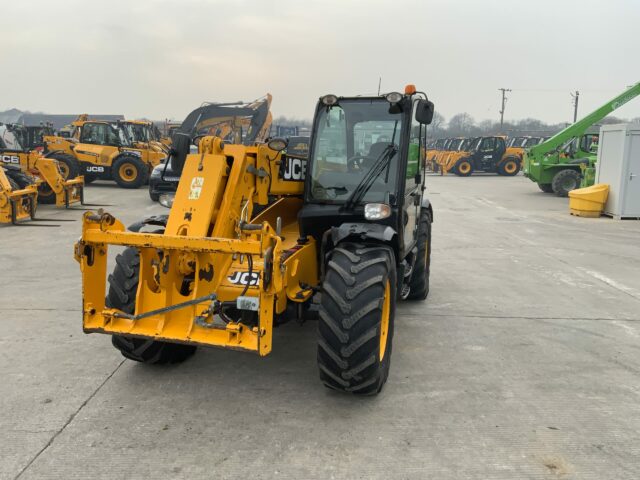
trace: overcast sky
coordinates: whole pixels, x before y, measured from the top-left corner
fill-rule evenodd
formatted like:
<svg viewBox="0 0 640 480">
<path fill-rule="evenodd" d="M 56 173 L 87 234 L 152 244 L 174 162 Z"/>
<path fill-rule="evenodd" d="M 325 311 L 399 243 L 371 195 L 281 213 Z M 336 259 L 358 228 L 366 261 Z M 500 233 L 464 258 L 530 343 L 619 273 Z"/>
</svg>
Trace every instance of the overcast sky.
<svg viewBox="0 0 640 480">
<path fill-rule="evenodd" d="M 570 121 L 572 114 L 570 91 L 580 90 L 580 112 L 586 114 L 632 83 L 640 81 L 639 43 L 640 1 L 636 0 L 268 0 L 117 0 L 99 1 L 1 0 L 3 42 L 0 46 L 0 110 L 12 108 L 53 113 L 95 112 L 158 119 L 182 119 L 203 101 L 253 100 L 268 92 L 273 93 L 272 113 L 309 119 L 318 96 L 329 92 L 344 95 L 377 92 L 378 78 L 382 76 L 382 91 L 402 90 L 405 83 L 413 83 L 426 92 L 446 119 L 459 112 L 468 112 L 477 120 L 499 117 L 500 87 L 512 88 L 506 108 L 506 119 L 534 117 L 550 122 Z M 616 113 L 627 118 L 640 116 L 640 98 Z"/>
</svg>

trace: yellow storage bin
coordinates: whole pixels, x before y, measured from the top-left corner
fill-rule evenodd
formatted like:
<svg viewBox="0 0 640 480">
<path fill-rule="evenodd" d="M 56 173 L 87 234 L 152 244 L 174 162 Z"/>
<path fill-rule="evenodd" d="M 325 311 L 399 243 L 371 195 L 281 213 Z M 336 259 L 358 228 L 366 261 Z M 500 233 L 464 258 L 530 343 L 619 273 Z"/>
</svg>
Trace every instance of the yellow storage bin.
<svg viewBox="0 0 640 480">
<path fill-rule="evenodd" d="M 602 213 L 608 197 L 609 189 L 609 184 L 596 184 L 589 187 L 577 189 L 569 192 L 569 202 L 570 214 L 585 217 L 599 217 Z"/>
</svg>

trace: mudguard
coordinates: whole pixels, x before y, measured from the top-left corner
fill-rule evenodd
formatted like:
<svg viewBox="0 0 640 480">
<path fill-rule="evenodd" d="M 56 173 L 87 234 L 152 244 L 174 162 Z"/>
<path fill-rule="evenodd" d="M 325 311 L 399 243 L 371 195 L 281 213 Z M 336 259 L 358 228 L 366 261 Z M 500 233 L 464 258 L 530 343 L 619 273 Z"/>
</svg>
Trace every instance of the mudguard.
<svg viewBox="0 0 640 480">
<path fill-rule="evenodd" d="M 155 216 L 151 216 L 139 221 L 132 224 L 128 227 L 128 230 L 134 232 L 138 232 L 144 227 L 149 225 L 156 226 L 166 227 L 167 222 L 168 218 L 168 215 L 157 215 Z"/>
<path fill-rule="evenodd" d="M 392 227 L 380 224 L 360 223 L 344 223 L 337 227 L 332 227 L 331 231 L 332 241 L 334 245 L 349 237 L 355 237 L 362 240 L 369 239 L 373 239 L 385 242 L 390 242 L 397 233 Z"/>
<path fill-rule="evenodd" d="M 430 202 L 429 198 L 425 195 L 423 195 L 421 202 L 421 208 L 426 209 L 429 211 L 431 219 L 432 224 L 434 219 L 433 213 L 433 209 Z"/>
</svg>

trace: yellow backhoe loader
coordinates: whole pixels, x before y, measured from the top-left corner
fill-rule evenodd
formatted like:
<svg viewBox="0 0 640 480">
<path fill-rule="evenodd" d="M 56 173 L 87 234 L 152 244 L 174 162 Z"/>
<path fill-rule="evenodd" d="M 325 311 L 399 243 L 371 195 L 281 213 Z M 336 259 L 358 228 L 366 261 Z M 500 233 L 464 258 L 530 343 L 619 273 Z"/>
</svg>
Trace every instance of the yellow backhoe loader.
<svg viewBox="0 0 640 480">
<path fill-rule="evenodd" d="M 126 358 L 145 363 L 168 363 L 184 361 L 200 346 L 214 346 L 268 355 L 274 347 L 274 326 L 289 319 L 305 319 L 317 312 L 318 324 L 317 354 L 320 379 L 329 388 L 359 394 L 377 394 L 389 375 L 396 302 L 402 299 L 423 300 L 428 296 L 432 208 L 425 194 L 423 160 L 427 126 L 433 117 L 433 104 L 410 84 L 403 93 L 394 92 L 379 96 L 340 97 L 328 94 L 320 98 L 316 108 L 307 162 L 286 153 L 287 140 L 275 138 L 266 145 L 249 146 L 224 143 L 218 136 L 199 137 L 197 154 L 188 154 L 192 140 L 185 136 L 174 136 L 173 166 L 183 173 L 175 196 L 161 195 L 161 204 L 172 205 L 168 216 L 154 216 L 126 229 L 123 223 L 104 211 L 85 213 L 81 238 L 75 246 L 75 257 L 81 266 L 83 289 L 83 331 L 111 334 L 113 344 Z M 111 247 L 127 247 L 116 258 L 114 271 L 107 276 L 107 260 Z"/>
</svg>

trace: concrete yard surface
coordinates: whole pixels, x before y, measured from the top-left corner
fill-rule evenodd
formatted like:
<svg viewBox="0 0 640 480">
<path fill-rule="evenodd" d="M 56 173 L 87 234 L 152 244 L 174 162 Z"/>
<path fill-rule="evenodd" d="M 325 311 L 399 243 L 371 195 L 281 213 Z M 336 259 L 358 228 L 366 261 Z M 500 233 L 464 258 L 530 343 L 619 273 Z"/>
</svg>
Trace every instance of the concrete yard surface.
<svg viewBox="0 0 640 480">
<path fill-rule="evenodd" d="M 53 227 L 0 227 L 0 479 L 73 478 L 112 479 L 212 478 L 367 479 L 640 479 L 640 222 L 579 218 L 568 215 L 568 200 L 542 193 L 527 178 L 480 175 L 467 178 L 428 176 L 428 188 L 435 212 L 430 296 L 426 302 L 401 302 L 397 308 L 391 372 L 385 390 L 375 398 L 362 398 L 330 392 L 319 383 L 316 362 L 316 322 L 290 323 L 276 329 L 273 354 L 265 358 L 232 351 L 202 349 L 184 364 L 165 367 L 140 365 L 124 359 L 105 335 L 81 333 L 81 276 L 73 255 L 73 243 L 80 236 L 81 212 L 42 207 L 38 215 L 52 219 L 76 219 Z M 167 210 L 149 200 L 146 190 L 123 190 L 99 181 L 87 188 L 87 202 L 113 204 L 106 209 L 126 223 Z"/>
</svg>

